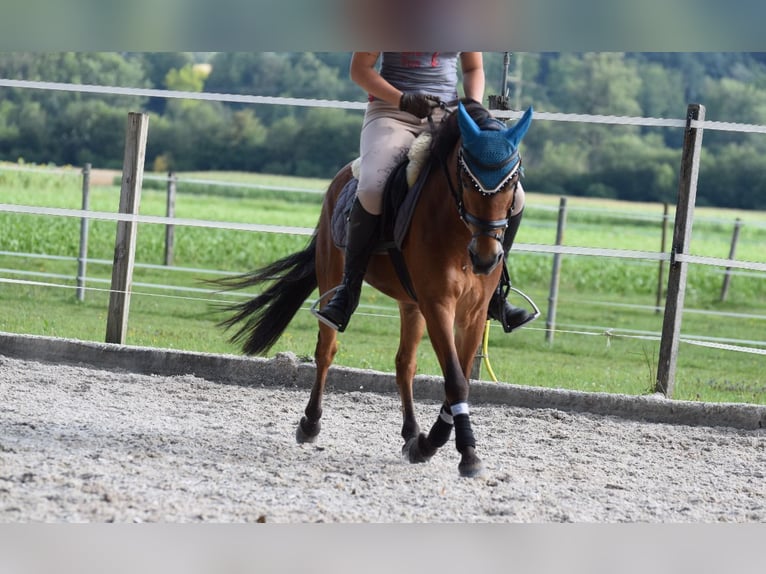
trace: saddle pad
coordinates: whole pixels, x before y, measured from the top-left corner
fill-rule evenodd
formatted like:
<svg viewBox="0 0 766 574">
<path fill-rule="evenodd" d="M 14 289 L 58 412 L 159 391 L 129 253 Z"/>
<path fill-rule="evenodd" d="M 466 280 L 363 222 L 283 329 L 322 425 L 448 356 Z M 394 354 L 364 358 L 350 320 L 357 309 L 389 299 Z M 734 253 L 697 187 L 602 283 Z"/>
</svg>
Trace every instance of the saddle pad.
<svg viewBox="0 0 766 574">
<path fill-rule="evenodd" d="M 346 244 L 346 237 L 348 216 L 355 197 L 358 181 L 356 178 L 351 178 L 342 190 L 337 200 L 331 220 L 332 237 L 337 248 L 344 249 Z"/>
<path fill-rule="evenodd" d="M 391 241 L 401 250 L 421 191 L 431 167 L 427 154 L 430 138 L 430 134 L 422 134 L 415 141 L 404 163 L 393 170 L 385 188 L 383 229 L 389 231 L 383 239 L 383 248 L 388 248 Z M 338 198 L 331 220 L 333 241 L 338 248 L 346 248 L 346 232 L 348 216 L 355 196 L 358 184 L 358 171 L 360 161 L 358 157 L 352 164 L 352 177 L 342 190 Z M 398 172 L 403 166 L 407 177 Z"/>
</svg>

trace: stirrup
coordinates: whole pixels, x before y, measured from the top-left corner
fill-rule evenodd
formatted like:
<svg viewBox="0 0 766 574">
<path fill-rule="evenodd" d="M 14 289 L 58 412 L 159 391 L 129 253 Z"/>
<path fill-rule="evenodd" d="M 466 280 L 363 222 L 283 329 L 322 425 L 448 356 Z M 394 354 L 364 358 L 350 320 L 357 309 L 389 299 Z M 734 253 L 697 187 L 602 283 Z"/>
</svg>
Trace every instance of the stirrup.
<svg viewBox="0 0 766 574">
<path fill-rule="evenodd" d="M 540 315 L 540 310 L 532 299 L 527 295 L 517 288 L 509 284 L 509 291 L 512 291 L 519 295 L 528 302 L 533 309 L 533 313 L 529 315 L 529 316 L 526 320 L 509 331 L 508 333 L 515 331 L 537 319 Z"/>
<path fill-rule="evenodd" d="M 320 297 L 311 305 L 310 311 L 315 317 L 319 321 L 333 329 L 339 332 L 339 326 L 333 323 L 319 313 L 319 307 L 322 302 L 329 297 L 332 297 L 343 285 L 342 283 L 321 294 Z"/>
</svg>

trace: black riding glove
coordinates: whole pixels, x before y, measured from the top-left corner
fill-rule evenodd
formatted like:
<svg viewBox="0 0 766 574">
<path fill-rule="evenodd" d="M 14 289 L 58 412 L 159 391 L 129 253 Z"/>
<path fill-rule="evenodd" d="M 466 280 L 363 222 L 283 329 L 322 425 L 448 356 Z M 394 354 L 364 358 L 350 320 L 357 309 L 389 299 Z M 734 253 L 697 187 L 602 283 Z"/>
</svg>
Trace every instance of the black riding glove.
<svg viewBox="0 0 766 574">
<path fill-rule="evenodd" d="M 399 110 L 411 113 L 419 118 L 424 118 L 430 115 L 432 109 L 440 104 L 441 100 L 437 97 L 425 94 L 418 94 L 404 93 L 401 97 L 399 105 Z"/>
</svg>

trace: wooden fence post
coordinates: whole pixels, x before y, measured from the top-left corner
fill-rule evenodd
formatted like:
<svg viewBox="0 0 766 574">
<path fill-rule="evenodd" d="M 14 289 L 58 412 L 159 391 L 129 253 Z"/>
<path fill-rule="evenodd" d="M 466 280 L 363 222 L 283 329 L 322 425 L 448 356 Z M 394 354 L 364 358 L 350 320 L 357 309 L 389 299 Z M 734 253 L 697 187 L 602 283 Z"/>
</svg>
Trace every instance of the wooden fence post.
<svg viewBox="0 0 766 574">
<path fill-rule="evenodd" d="M 470 380 L 480 380 L 481 374 L 481 364 L 484 357 L 482 350 L 484 344 L 480 343 L 475 354 L 471 369 Z"/>
<path fill-rule="evenodd" d="M 736 255 L 736 250 L 741 226 L 742 222 L 740 218 L 736 218 L 731 243 L 729 255 L 729 260 L 734 260 Z M 731 278 L 731 267 L 727 267 L 725 271 L 720 298 L 721 302 L 725 301 L 728 295 Z"/>
<path fill-rule="evenodd" d="M 696 197 L 703 129 L 691 124 L 705 120 L 705 106 L 691 103 L 688 107 L 679 182 L 679 187 L 669 270 L 667 292 L 655 391 L 663 393 L 667 398 L 672 398 L 675 384 L 675 376 L 688 267 L 688 263 L 681 256 L 687 255 L 691 236 L 694 208 Z"/>
<path fill-rule="evenodd" d="M 548 313 L 546 321 L 546 328 L 545 337 L 547 343 L 552 344 L 554 339 L 554 335 L 556 319 L 556 313 L 558 293 L 560 280 L 560 271 L 562 254 L 557 252 L 554 256 L 548 303 Z M 566 209 L 567 201 L 565 197 L 561 197 L 559 207 L 556 237 L 556 245 L 560 247 L 563 243 L 563 239 L 566 222 Z"/>
<path fill-rule="evenodd" d="M 167 189 L 166 212 L 166 217 L 171 218 L 175 217 L 175 206 L 177 179 L 174 173 L 168 173 Z M 174 225 L 168 223 L 165 230 L 165 245 L 164 264 L 167 266 L 172 266 L 174 257 Z"/>
<path fill-rule="evenodd" d="M 661 306 L 663 290 L 665 261 L 660 259 L 659 263 L 658 278 L 656 299 L 655 312 L 658 313 L 661 311 Z M 660 252 L 665 254 L 666 250 L 667 227 L 669 216 L 669 207 L 666 201 L 663 208 L 662 228 L 661 233 L 661 247 Z"/>
<path fill-rule="evenodd" d="M 136 243 L 137 221 L 133 220 L 118 221 L 116 235 L 110 297 L 107 321 L 106 343 L 125 344 Z M 135 112 L 128 113 L 119 212 L 120 214 L 137 215 L 139 210 L 148 128 L 148 115 Z"/>
<path fill-rule="evenodd" d="M 81 218 L 80 233 L 80 237 L 76 283 L 76 297 L 78 301 L 84 301 L 85 295 L 86 272 L 88 247 L 89 221 L 87 217 Z M 91 163 L 86 163 L 83 168 L 82 173 L 83 178 L 82 185 L 82 210 L 86 212 L 89 208 L 89 197 L 90 183 Z"/>
</svg>

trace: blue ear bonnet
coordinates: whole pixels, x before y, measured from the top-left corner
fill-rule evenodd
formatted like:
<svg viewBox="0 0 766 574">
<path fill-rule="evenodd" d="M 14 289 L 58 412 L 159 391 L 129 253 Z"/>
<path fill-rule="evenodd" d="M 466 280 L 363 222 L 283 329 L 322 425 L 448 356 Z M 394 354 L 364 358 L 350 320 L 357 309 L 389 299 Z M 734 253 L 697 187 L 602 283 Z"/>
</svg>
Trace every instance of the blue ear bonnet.
<svg viewBox="0 0 766 574">
<path fill-rule="evenodd" d="M 472 174 L 478 181 L 483 189 L 488 191 L 494 190 L 507 179 L 519 162 L 519 155 L 517 150 L 505 140 L 499 132 L 486 132 L 486 136 L 477 139 L 470 147 L 463 145 L 463 159 Z"/>
<path fill-rule="evenodd" d="M 462 161 L 485 193 L 495 193 L 519 166 L 520 161 L 518 145 L 528 129 L 532 115 L 531 106 L 515 126 L 509 128 L 500 120 L 491 117 L 478 126 L 460 102 L 458 109 L 458 122 L 463 140 L 462 149 Z"/>
</svg>

